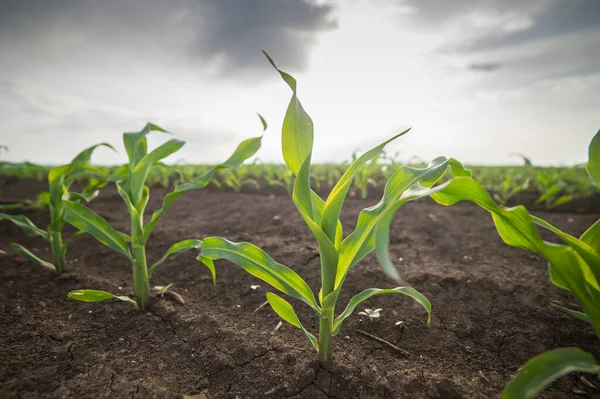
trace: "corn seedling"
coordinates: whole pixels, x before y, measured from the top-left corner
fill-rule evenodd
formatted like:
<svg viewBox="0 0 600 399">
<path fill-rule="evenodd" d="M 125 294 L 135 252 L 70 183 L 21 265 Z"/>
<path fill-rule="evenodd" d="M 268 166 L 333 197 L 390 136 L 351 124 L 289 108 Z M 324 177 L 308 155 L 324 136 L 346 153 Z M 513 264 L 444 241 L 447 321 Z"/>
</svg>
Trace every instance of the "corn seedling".
<svg viewBox="0 0 600 399">
<path fill-rule="evenodd" d="M 242 169 L 234 169 L 230 170 L 226 170 L 220 173 L 223 183 L 228 187 L 232 189 L 237 192 L 240 192 L 243 187 L 247 185 L 252 186 L 257 190 L 261 189 L 258 183 L 255 178 L 249 177 L 249 171 Z"/>
<path fill-rule="evenodd" d="M 64 241 L 62 232 L 64 225 L 64 219 L 65 205 L 67 200 L 74 203 L 89 202 L 99 194 L 98 189 L 107 184 L 106 175 L 99 169 L 89 166 L 92 154 L 97 147 L 102 146 L 113 148 L 109 144 L 103 143 L 91 147 L 83 151 L 74 158 L 71 163 L 53 168 L 49 171 L 48 176 L 49 191 L 40 193 L 37 202 L 31 205 L 37 208 L 48 206 L 50 213 L 50 223 L 46 230 L 39 228 L 29 219 L 22 215 L 12 215 L 0 213 L 0 220 L 8 220 L 12 222 L 28 234 L 39 236 L 49 242 L 52 255 L 52 263 L 42 259 L 17 243 L 10 244 L 13 251 L 35 263 L 54 271 L 58 274 L 62 274 L 65 268 L 65 257 L 68 247 L 82 232 L 76 233 Z M 88 182 L 83 191 L 78 193 L 69 191 L 72 184 L 82 176 L 88 177 Z M 24 204 L 13 204 L 13 206 L 4 206 L 4 209 L 14 209 L 20 207 Z"/>
<path fill-rule="evenodd" d="M 469 176 L 464 170 L 463 176 L 456 177 L 430 196 L 437 202 L 444 205 L 451 205 L 463 200 L 471 201 L 490 212 L 499 234 L 506 244 L 541 254 L 548 260 L 550 277 L 553 284 L 572 293 L 581 307 L 582 311 L 573 310 L 557 305 L 552 306 L 574 317 L 589 322 L 600 340 L 600 220 L 597 221 L 578 238 L 566 233 L 537 217 L 530 215 L 524 206 L 506 208 L 498 205 L 481 185 Z M 550 351 L 530 360 L 504 390 L 503 399 L 532 398 L 548 384 L 562 375 L 575 371 L 599 373 L 600 367 L 591 355 L 576 348 L 566 348 Z M 589 176 L 596 185 L 600 186 L 600 130 L 590 143 L 587 169 Z M 565 245 L 559 245 L 543 241 L 535 226 L 544 228 L 554 233 L 563 241 Z"/>
<path fill-rule="evenodd" d="M 267 299 L 273 310 L 285 321 L 300 329 L 316 350 L 320 361 L 326 362 L 332 357 L 332 337 L 339 333 L 343 322 L 364 301 L 379 294 L 402 294 L 412 298 L 424 307 L 430 319 L 431 303 L 414 288 L 406 286 L 389 289 L 369 288 L 350 299 L 344 311 L 336 316 L 335 307 L 349 270 L 375 249 L 383 267 L 389 270 L 391 261 L 387 252 L 389 241 L 389 224 L 393 215 L 405 202 L 428 195 L 435 190 L 430 188 L 445 172 L 450 161 L 442 157 L 436 159 L 423 169 L 400 167 L 388 180 L 383 198 L 377 205 L 361 210 L 355 230 L 345 238 L 339 218 L 342 206 L 357 172 L 362 166 L 381 152 L 388 143 L 405 134 L 408 130 L 373 148 L 356 159 L 348 168 L 337 183 L 325 201 L 310 188 L 310 173 L 313 142 L 313 122 L 302 106 L 297 96 L 295 78 L 277 68 L 272 60 L 267 56 L 269 61 L 292 90 L 292 97 L 285 115 L 282 130 L 282 151 L 285 162 L 296 177 L 292 197 L 294 203 L 318 243 L 321 266 L 321 288 L 316 298 L 306 282 L 291 269 L 273 260 L 265 251 L 248 242 L 234 243 L 219 237 L 206 238 L 202 243 L 199 259 L 212 269 L 214 260 L 225 259 L 239 266 L 252 275 L 262 280 L 281 292 L 307 304 L 319 319 L 319 329 L 318 336 L 313 335 L 301 324 L 291 304 L 274 293 L 267 293 Z"/>
<path fill-rule="evenodd" d="M 144 224 L 144 211 L 148 202 L 150 192 L 146 182 L 150 169 L 161 160 L 179 150 L 186 142 L 175 139 L 169 140 L 148 153 L 146 136 L 152 131 L 167 132 L 154 124 L 147 124 L 139 133 L 123 133 L 123 141 L 129 160 L 128 164 L 124 165 L 119 169 L 121 173 L 116 182 L 117 189 L 128 209 L 131 227 L 129 236 L 116 230 L 104 219 L 85 206 L 75 202 L 66 202 L 65 220 L 82 231 L 89 233 L 100 242 L 127 257 L 131 263 L 134 285 L 135 301 L 125 296 L 117 296 L 104 291 L 92 290 L 73 290 L 68 296 L 73 299 L 85 302 L 96 302 L 111 299 L 118 299 L 129 302 L 139 309 L 145 309 L 148 303 L 150 290 L 149 281 L 154 271 L 172 254 L 198 248 L 201 240 L 189 239 L 173 244 L 162 258 L 148 268 L 146 257 L 146 244 L 157 223 L 164 214 L 184 192 L 194 189 L 200 189 L 208 185 L 215 173 L 224 169 L 237 167 L 257 152 L 261 144 L 262 136 L 243 141 L 227 161 L 207 170 L 193 181 L 177 185 L 174 190 L 165 197 L 161 208 L 155 211 L 148 223 Z M 260 117 L 265 130 L 266 122 Z M 211 271 L 214 279 L 214 270 Z"/>
</svg>

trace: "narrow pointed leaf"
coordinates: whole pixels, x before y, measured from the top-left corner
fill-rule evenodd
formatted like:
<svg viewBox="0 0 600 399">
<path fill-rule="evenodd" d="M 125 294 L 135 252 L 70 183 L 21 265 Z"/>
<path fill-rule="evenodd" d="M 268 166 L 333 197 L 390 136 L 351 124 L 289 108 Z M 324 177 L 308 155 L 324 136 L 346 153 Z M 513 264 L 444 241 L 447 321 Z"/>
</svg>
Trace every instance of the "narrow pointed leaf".
<svg viewBox="0 0 600 399">
<path fill-rule="evenodd" d="M 152 131 L 158 131 L 166 133 L 170 133 L 169 132 L 152 123 L 147 123 L 141 131 L 134 133 L 125 133 L 123 136 L 124 145 L 130 162 L 129 165 L 132 170 L 147 152 L 147 145 L 146 136 Z"/>
<path fill-rule="evenodd" d="M 427 312 L 428 316 L 427 321 L 429 325 L 431 321 L 431 303 L 426 297 L 412 287 L 399 287 L 392 289 L 379 289 L 375 288 L 367 289 L 352 297 L 344 311 L 337 317 L 334 322 L 333 335 L 336 335 L 340 331 L 343 321 L 352 314 L 352 313 L 359 304 L 374 296 L 385 294 L 402 294 L 410 297 L 420 304 Z"/>
<path fill-rule="evenodd" d="M 286 301 L 282 298 L 275 294 L 270 292 L 266 294 L 267 300 L 274 311 L 284 320 L 290 324 L 300 329 L 304 334 L 313 346 L 318 352 L 319 348 L 318 341 L 315 336 L 306 330 L 301 323 L 298 318 L 292 306 Z"/>
<path fill-rule="evenodd" d="M 401 136 L 407 133 L 410 129 L 408 129 L 395 136 L 368 151 L 356 159 L 349 167 L 344 174 L 336 184 L 329 195 L 325 203 L 321 225 L 324 232 L 333 240 L 336 233 L 337 224 L 344 201 L 351 186 L 352 181 L 359 170 L 363 166 L 369 161 L 381 153 L 386 145 Z"/>
<path fill-rule="evenodd" d="M 293 201 L 319 245 L 320 260 L 322 272 L 322 288 L 328 294 L 334 290 L 334 286 L 338 260 L 338 253 L 335 245 L 325 233 L 318 224 L 315 217 L 318 213 L 315 209 L 314 202 L 320 203 L 322 201 L 310 188 L 310 179 L 309 172 L 310 168 L 311 154 L 309 153 L 302 166 L 295 181 L 293 192 Z M 315 201 L 315 196 L 319 199 Z"/>
<path fill-rule="evenodd" d="M 131 173 L 129 190 L 132 202 L 137 205 L 138 200 L 142 193 L 143 187 L 151 168 L 159 161 L 172 154 L 182 148 L 185 142 L 180 140 L 171 139 L 153 150 L 141 158 L 139 162 L 136 164 Z"/>
<path fill-rule="evenodd" d="M 252 244 L 245 242 L 239 243 L 235 243 L 219 237 L 210 237 L 203 240 L 201 247 L 201 257 L 213 260 L 225 259 L 241 267 L 252 275 L 264 281 L 282 292 L 295 298 L 303 301 L 315 309 L 318 309 L 314 295 L 304 280 L 291 269 L 274 261 L 266 252 Z"/>
<path fill-rule="evenodd" d="M 202 242 L 201 240 L 193 239 L 188 239 L 190 240 L 185 240 L 172 245 L 163 256 L 160 260 L 153 264 L 148 273 L 148 278 L 151 278 L 153 273 L 155 269 L 165 261 L 170 256 L 175 253 L 183 252 L 187 251 L 191 249 L 199 249 Z"/>
<path fill-rule="evenodd" d="M 63 246 L 65 247 L 65 251 L 68 246 L 79 237 L 85 234 L 87 234 L 83 231 L 80 230 L 76 232 L 66 240 L 64 242 Z"/>
<path fill-rule="evenodd" d="M 434 160 L 425 168 L 414 168 L 406 166 L 400 167 L 392 176 L 386 184 L 383 197 L 378 204 L 364 209 L 360 212 L 358 221 L 355 230 L 343 240 L 340 246 L 340 257 L 336 277 L 336 288 L 340 286 L 350 268 L 366 255 L 375 249 L 375 242 L 374 231 L 380 220 L 388 209 L 393 206 L 405 191 L 418 182 L 424 180 L 431 184 L 441 177 L 447 168 L 448 160 L 442 156 Z"/>
<path fill-rule="evenodd" d="M 76 156 L 75 156 L 71 162 L 71 164 L 77 164 L 81 163 L 88 164 L 91 162 L 91 157 L 94 151 L 99 147 L 106 147 L 115 151 L 114 147 L 108 143 L 99 143 L 88 148 L 82 151 Z"/>
<path fill-rule="evenodd" d="M 595 135 L 592 140 L 589 147 L 589 159 L 586 168 L 589 175 L 592 180 L 596 185 L 600 187 L 600 129 Z"/>
<path fill-rule="evenodd" d="M 549 223 L 538 217 L 532 215 L 532 221 L 536 224 L 545 228 L 551 231 L 557 235 L 573 248 L 583 258 L 590 264 L 596 264 L 600 265 L 600 256 L 597 249 L 586 243 L 586 242 L 560 230 Z M 588 233 L 586 230 L 586 234 L 595 234 L 594 230 Z M 590 226 L 594 228 L 594 225 Z"/>
<path fill-rule="evenodd" d="M 10 221 L 17 226 L 27 234 L 33 234 L 41 237 L 48 241 L 49 239 L 49 233 L 41 229 L 34 225 L 32 221 L 26 217 L 21 215 L 11 215 L 0 213 L 0 220 L 6 220 Z"/>
<path fill-rule="evenodd" d="M 53 271 L 57 271 L 55 267 L 52 263 L 43 260 L 22 246 L 16 243 L 10 243 L 12 250 L 16 253 L 26 258 L 36 264 L 40 265 Z"/>
<path fill-rule="evenodd" d="M 546 352 L 529 360 L 505 388 L 502 393 L 502 399 L 529 399 L 533 398 L 546 387 L 551 383 L 560 377 L 573 372 L 577 372 L 596 373 L 600 372 L 600 365 L 597 364 L 593 356 L 577 348 L 562 348 Z"/>
<path fill-rule="evenodd" d="M 586 322 L 590 323 L 591 321 L 589 317 L 586 313 L 583 312 L 570 309 L 555 303 L 551 303 L 550 305 L 555 308 L 573 317 Z"/>
<path fill-rule="evenodd" d="M 74 167 L 71 165 L 63 165 L 54 168 L 50 170 L 48 174 L 48 178 L 50 199 L 50 203 L 56 207 L 58 207 L 62 201 L 62 197 L 66 192 L 63 185 L 64 179 L 67 174 L 73 171 Z"/>
<path fill-rule="evenodd" d="M 162 216 L 175 202 L 185 191 L 196 189 L 201 189 L 208 185 L 213 177 L 216 171 L 225 169 L 238 167 L 245 161 L 256 153 L 260 147 L 262 142 L 262 136 L 244 140 L 236 149 L 227 161 L 204 172 L 197 178 L 191 182 L 178 185 L 175 189 L 164 198 L 162 207 L 153 213 L 151 220 L 144 228 L 143 238 L 146 242 L 157 222 Z M 263 126 L 266 130 L 266 122 L 260 116 Z"/>
<path fill-rule="evenodd" d="M 553 283 L 573 293 L 583 310 L 589 317 L 595 331 L 600 337 L 600 309 L 597 304 L 600 303 L 600 291 L 598 287 L 598 281 L 594 276 L 594 272 L 582 257 L 590 252 L 576 239 L 561 232 L 561 238 L 571 244 L 575 244 L 573 247 L 548 243 L 542 240 L 534 225 L 534 220 L 539 224 L 552 230 L 552 226 L 538 218 L 532 218 L 524 207 L 520 206 L 509 208 L 499 206 L 495 202 L 481 185 L 471 178 L 467 177 L 456 177 L 446 184 L 443 189 L 430 196 L 437 202 L 444 205 L 451 205 L 462 200 L 468 200 L 473 202 L 490 212 L 499 234 L 506 244 L 542 254 L 548 261 L 550 265 L 550 273 Z M 588 260 L 594 257 L 587 256 Z"/>
<path fill-rule="evenodd" d="M 99 302 L 112 299 L 117 299 L 126 302 L 128 302 L 137 308 L 136 302 L 130 298 L 126 296 L 117 296 L 108 292 L 100 290 L 80 289 L 69 292 L 67 296 L 71 299 L 83 302 L 91 303 L 95 302 Z"/>
<path fill-rule="evenodd" d="M 402 279 L 389 254 L 390 226 L 392 219 L 395 214 L 406 202 L 428 196 L 443 189 L 445 184 L 432 188 L 424 187 L 418 184 L 415 184 L 405 191 L 397 202 L 383 213 L 376 226 L 374 235 L 375 243 L 375 253 L 381 267 L 388 276 L 393 279 L 399 284 L 404 284 Z"/>
<path fill-rule="evenodd" d="M 600 218 L 591 226 L 584 232 L 580 238 L 580 240 L 588 245 L 592 248 L 596 248 L 598 252 L 600 249 Z"/>
<path fill-rule="evenodd" d="M 62 199 L 66 201 L 81 202 L 89 202 L 95 198 L 99 195 L 99 191 L 97 189 L 96 191 L 89 193 L 85 193 L 69 192 L 63 195 Z"/>
<path fill-rule="evenodd" d="M 123 238 L 121 233 L 117 231 L 103 218 L 98 215 L 88 208 L 81 204 L 67 201 L 65 204 L 65 220 L 77 228 L 90 234 L 103 244 L 126 256 L 131 260 L 131 255 L 127 243 Z"/>
<path fill-rule="evenodd" d="M 196 259 L 205 265 L 209 270 L 211 274 L 213 280 L 213 284 L 216 284 L 216 269 L 213 260 L 202 256 L 203 255 L 198 255 Z"/>
<path fill-rule="evenodd" d="M 285 162 L 295 175 L 299 174 L 300 169 L 306 158 L 312 150 L 314 137 L 313 126 L 313 122 L 304 109 L 297 96 L 296 88 L 297 88 L 296 80 L 290 75 L 278 69 L 274 62 L 267 53 L 263 51 L 264 54 L 273 67 L 279 72 L 282 78 L 289 86 L 292 90 L 293 94 L 288 106 L 284 119 L 282 130 L 282 152 Z"/>
</svg>

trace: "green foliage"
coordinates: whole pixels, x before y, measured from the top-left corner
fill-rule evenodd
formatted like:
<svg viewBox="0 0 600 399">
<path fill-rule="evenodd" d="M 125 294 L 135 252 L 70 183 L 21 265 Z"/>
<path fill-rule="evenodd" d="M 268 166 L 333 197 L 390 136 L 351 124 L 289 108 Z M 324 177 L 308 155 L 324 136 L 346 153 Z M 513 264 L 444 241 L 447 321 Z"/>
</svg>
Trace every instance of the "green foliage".
<svg viewBox="0 0 600 399">
<path fill-rule="evenodd" d="M 381 252 L 388 252 L 385 231 L 389 231 L 389 220 L 403 203 L 434 193 L 439 187 L 432 187 L 442 176 L 452 162 L 444 158 L 437 158 L 424 168 L 398 167 L 388 180 L 383 197 L 377 205 L 361 210 L 356 229 L 344 238 L 343 228 L 339 219 L 341 210 L 353 181 L 363 166 L 380 155 L 386 145 L 407 132 L 403 132 L 357 157 L 336 182 L 328 197 L 324 200 L 311 189 L 311 159 L 314 134 L 312 121 L 297 97 L 295 79 L 277 68 L 272 60 L 266 56 L 292 90 L 292 96 L 284 118 L 282 129 L 282 151 L 285 162 L 296 177 L 292 192 L 292 200 L 318 243 L 321 265 L 321 288 L 317 298 L 303 279 L 291 269 L 275 261 L 261 249 L 250 243 L 234 243 L 219 237 L 208 237 L 202 242 L 200 260 L 214 269 L 213 260 L 225 259 L 241 267 L 249 273 L 271 285 L 275 289 L 307 304 L 319 319 L 319 336 L 313 335 L 301 324 L 291 304 L 273 293 L 268 294 L 267 299 L 272 308 L 281 318 L 301 330 L 317 351 L 322 362 L 328 361 L 331 357 L 331 338 L 339 333 L 343 322 L 359 304 L 371 297 L 382 294 L 401 294 L 412 298 L 424 307 L 430 319 L 431 305 L 425 297 L 413 288 L 402 286 L 391 289 L 367 289 L 352 298 L 343 312 L 336 317 L 335 307 L 349 270 L 376 248 Z"/>
<path fill-rule="evenodd" d="M 499 234 L 506 244 L 541 254 L 548 260 L 551 281 L 557 286 L 572 293 L 581 307 L 582 311 L 573 310 L 557 305 L 553 306 L 576 318 L 589 322 L 600 339 L 600 220 L 597 221 L 578 238 L 564 232 L 538 217 L 533 216 L 522 206 L 507 208 L 497 205 L 484 188 L 476 181 L 468 176 L 460 176 L 447 183 L 431 197 L 437 202 L 444 205 L 451 205 L 463 200 L 471 201 L 490 212 Z M 507 387 L 503 397 L 527 398 L 532 397 L 554 379 L 566 373 L 577 370 L 591 372 L 600 370 L 591 356 L 575 349 L 565 349 L 546 353 L 528 362 Z M 591 142 L 589 150 L 588 173 L 594 179 L 596 166 L 600 156 L 600 131 Z M 544 228 L 555 234 L 563 241 L 564 246 L 544 241 L 538 232 L 536 226 Z"/>
<path fill-rule="evenodd" d="M 205 171 L 197 178 L 189 182 L 177 185 L 174 190 L 164 198 L 162 207 L 153 213 L 149 222 L 144 224 L 144 212 L 149 199 L 150 190 L 146 183 L 153 167 L 158 166 L 163 167 L 161 161 L 168 156 L 178 151 L 185 143 L 176 139 L 171 139 L 149 152 L 146 137 L 151 131 L 169 132 L 149 122 L 141 131 L 133 133 L 123 133 L 123 140 L 129 162 L 116 170 L 112 175 L 118 191 L 127 207 L 130 217 L 130 234 L 128 235 L 113 228 L 110 223 L 82 204 L 70 201 L 65 206 L 65 220 L 80 230 L 90 234 L 103 244 L 127 257 L 132 266 L 135 298 L 135 304 L 138 309 L 145 309 L 149 300 L 150 287 L 149 281 L 155 269 L 167 259 L 170 255 L 199 247 L 201 241 L 193 239 L 181 241 L 172 245 L 160 260 L 148 267 L 146 257 L 146 244 L 155 226 L 164 214 L 184 192 L 194 189 L 200 189 L 208 185 L 216 172 L 224 169 L 237 167 L 260 148 L 262 137 L 252 138 L 242 142 L 227 161 Z M 77 290 L 68 295 L 73 299 L 88 302 L 95 302 L 110 299 L 125 299 L 103 291 L 91 290 Z M 211 271 L 214 279 L 214 267 Z M 266 129 L 266 123 L 261 119 Z"/>
<path fill-rule="evenodd" d="M 577 348 L 563 348 L 549 351 L 530 359 L 522 368 L 517 375 L 505 388 L 502 393 L 502 399 L 532 399 L 553 381 L 564 375 L 574 372 L 600 373 L 600 365 L 597 364 L 593 356 Z"/>
<path fill-rule="evenodd" d="M 63 242 L 63 234 L 65 205 L 67 200 L 77 205 L 81 202 L 89 202 L 99 194 L 98 190 L 107 184 L 107 174 L 100 170 L 89 165 L 93 153 L 96 148 L 103 146 L 113 149 L 109 144 L 103 143 L 88 148 L 80 153 L 68 164 L 52 168 L 48 173 L 48 179 L 49 191 L 38 194 L 38 199 L 34 207 L 39 208 L 47 206 L 49 210 L 51 222 L 46 231 L 37 227 L 27 217 L 20 215 L 12 215 L 0 213 L 0 220 L 7 220 L 12 222 L 26 233 L 39 236 L 49 242 L 52 254 L 52 263 L 41 259 L 25 248 L 15 243 L 11 244 L 12 249 L 18 254 L 25 257 L 34 263 L 53 270 L 58 274 L 62 274 L 65 267 L 65 257 L 69 244 L 80 234 L 75 234 Z M 82 176 L 88 177 L 88 183 L 81 192 L 69 192 L 71 185 Z M 10 204 L 2 209 L 16 209 L 21 208 L 23 204 Z"/>
</svg>

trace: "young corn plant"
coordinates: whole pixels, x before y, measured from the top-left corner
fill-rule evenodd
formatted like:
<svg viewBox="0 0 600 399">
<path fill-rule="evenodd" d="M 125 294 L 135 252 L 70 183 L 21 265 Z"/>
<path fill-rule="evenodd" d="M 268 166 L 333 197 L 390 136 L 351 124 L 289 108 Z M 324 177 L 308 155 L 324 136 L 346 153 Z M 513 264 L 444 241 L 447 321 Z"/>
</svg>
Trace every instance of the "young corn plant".
<svg viewBox="0 0 600 399">
<path fill-rule="evenodd" d="M 71 163 L 53 168 L 49 171 L 48 176 L 49 191 L 40 193 L 37 202 L 31 206 L 37 208 L 48 206 L 50 214 L 50 224 L 45 230 L 38 227 L 29 219 L 22 215 L 12 215 L 0 213 L 0 220 L 7 220 L 12 222 L 28 234 L 39 236 L 49 242 L 52 256 L 52 262 L 47 261 L 40 258 L 24 247 L 16 243 L 10 244 L 14 252 L 41 266 L 54 271 L 59 275 L 63 273 L 66 265 L 65 257 L 68 246 L 84 232 L 78 232 L 63 241 L 63 235 L 65 204 L 67 200 L 74 203 L 89 202 L 97 196 L 100 189 L 108 183 L 108 176 L 102 171 L 89 165 L 92 154 L 97 147 L 104 146 L 113 149 L 109 144 L 103 143 L 86 149 L 76 156 Z M 87 184 L 81 192 L 69 192 L 70 188 L 75 181 L 82 177 L 87 177 Z M 13 209 L 20 208 L 24 204 L 13 204 L 13 206 L 5 206 L 4 209 Z"/>
<path fill-rule="evenodd" d="M 73 299 L 85 302 L 96 302 L 112 299 L 119 299 L 130 303 L 139 309 L 145 309 L 150 299 L 150 289 L 149 282 L 153 273 L 170 255 L 199 247 L 201 240 L 189 239 L 173 244 L 161 258 L 148 268 L 146 256 L 146 244 L 155 226 L 164 214 L 184 192 L 194 189 L 200 189 L 208 185 L 215 173 L 221 170 L 237 167 L 257 152 L 261 144 L 262 136 L 243 141 L 227 161 L 205 171 L 193 181 L 177 185 L 174 190 L 165 197 L 161 208 L 153 213 L 149 222 L 144 224 L 144 211 L 149 199 L 149 187 L 145 184 L 151 167 L 161 160 L 179 150 L 186 142 L 175 139 L 171 139 L 148 153 L 146 136 L 152 131 L 167 132 L 154 124 L 148 124 L 138 133 L 123 133 L 123 141 L 130 162 L 119 169 L 120 175 L 116 182 L 117 189 L 127 207 L 130 217 L 130 235 L 119 232 L 104 219 L 85 206 L 76 202 L 68 201 L 65 206 L 65 220 L 82 231 L 90 234 L 103 244 L 127 257 L 131 264 L 133 277 L 135 300 L 125 296 L 117 296 L 105 291 L 83 289 L 70 292 L 68 296 Z M 260 117 L 265 130 L 266 122 Z"/>
<path fill-rule="evenodd" d="M 342 206 L 357 172 L 371 159 L 377 156 L 389 142 L 405 134 L 408 130 L 375 147 L 356 159 L 348 168 L 337 183 L 325 201 L 310 188 L 310 173 L 313 142 L 313 122 L 302 106 L 297 96 L 295 78 L 277 68 L 269 56 L 265 54 L 269 61 L 292 90 L 292 97 L 286 112 L 282 129 L 282 151 L 285 162 L 296 177 L 291 198 L 318 243 L 321 266 L 321 289 L 316 297 L 307 283 L 291 269 L 273 260 L 265 251 L 248 242 L 234 243 L 219 237 L 205 238 L 202 243 L 199 259 L 213 271 L 215 260 L 225 259 L 239 266 L 252 275 L 271 285 L 275 289 L 307 304 L 319 319 L 319 330 L 316 336 L 307 330 L 300 322 L 291 304 L 275 293 L 267 293 L 267 299 L 271 307 L 282 319 L 301 330 L 318 353 L 320 362 L 328 362 L 332 355 L 332 338 L 339 333 L 344 320 L 351 315 L 358 305 L 369 298 L 382 294 L 402 294 L 412 298 L 425 308 L 430 322 L 431 304 L 424 296 L 412 287 L 402 286 L 390 289 L 371 288 L 363 291 L 352 298 L 342 312 L 336 315 L 336 304 L 349 270 L 372 251 L 377 250 L 384 262 L 390 263 L 387 252 L 389 225 L 392 216 L 404 202 L 430 194 L 430 188 L 443 174 L 450 161 L 444 158 L 436 158 L 428 167 L 421 169 L 406 167 L 399 168 L 387 183 L 383 199 L 376 205 L 361 211 L 355 230 L 345 238 L 339 218 Z"/>
<path fill-rule="evenodd" d="M 582 309 L 574 310 L 555 304 L 551 304 L 556 308 L 578 319 L 589 322 L 600 340 L 600 220 L 597 221 L 578 238 L 564 232 L 538 217 L 529 214 L 523 206 L 508 208 L 497 205 L 485 189 L 465 172 L 462 176 L 456 177 L 431 196 L 437 202 L 444 205 L 450 205 L 463 200 L 471 201 L 490 212 L 499 234 L 506 244 L 541 254 L 548 260 L 550 277 L 553 284 L 572 293 Z M 596 363 L 593 356 L 577 348 L 561 348 L 544 353 L 529 360 L 503 391 L 503 399 L 532 398 L 554 380 L 563 375 L 576 371 L 600 374 L 600 364 Z M 589 147 L 589 158 L 587 169 L 589 176 L 596 185 L 600 187 L 600 130 L 593 139 Z M 543 241 L 535 226 L 549 230 L 558 236 L 565 244 L 559 245 Z"/>
</svg>

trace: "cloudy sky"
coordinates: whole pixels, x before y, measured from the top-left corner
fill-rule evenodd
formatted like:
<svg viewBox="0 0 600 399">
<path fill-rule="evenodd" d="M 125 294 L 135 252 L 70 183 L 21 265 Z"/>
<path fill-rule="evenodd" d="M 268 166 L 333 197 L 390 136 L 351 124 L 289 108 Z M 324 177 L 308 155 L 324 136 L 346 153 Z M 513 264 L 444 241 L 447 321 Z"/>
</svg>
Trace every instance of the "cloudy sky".
<svg viewBox="0 0 600 399">
<path fill-rule="evenodd" d="M 353 150 L 365 150 L 411 125 L 414 130 L 389 148 L 403 161 L 415 155 L 428 160 L 442 154 L 473 164 L 519 163 L 510 153 L 526 153 L 536 164 L 570 164 L 586 160 L 587 145 L 600 125 L 600 0 L 329 0 L 0 0 L 0 145 L 7 145 L 10 151 L 1 155 L 4 160 L 53 164 L 65 162 L 83 148 L 103 140 L 121 148 L 121 132 L 139 130 L 148 120 L 162 126 L 188 142 L 171 161 L 210 163 L 225 159 L 241 139 L 260 134 L 261 127 L 255 112 L 260 112 L 270 124 L 259 157 L 266 161 L 280 162 L 280 126 L 291 93 L 259 51 L 264 48 L 281 67 L 299 80 L 299 96 L 314 121 L 316 133 L 314 158 L 320 162 L 348 160 Z M 123 163 L 125 151 L 100 150 L 94 160 L 100 163 Z M 150 142 L 157 143 L 165 138 L 157 133 Z"/>
</svg>

